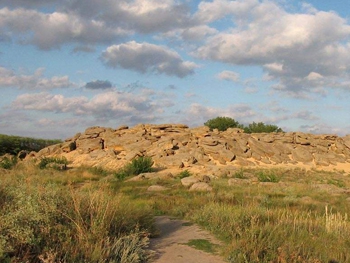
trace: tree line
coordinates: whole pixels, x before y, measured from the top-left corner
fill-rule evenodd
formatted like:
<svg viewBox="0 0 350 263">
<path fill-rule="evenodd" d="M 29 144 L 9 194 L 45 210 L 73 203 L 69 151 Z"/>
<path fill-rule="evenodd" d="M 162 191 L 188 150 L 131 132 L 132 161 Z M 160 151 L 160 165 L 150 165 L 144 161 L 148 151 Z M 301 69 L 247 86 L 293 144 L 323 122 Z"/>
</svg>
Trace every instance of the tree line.
<svg viewBox="0 0 350 263">
<path fill-rule="evenodd" d="M 50 145 L 57 144 L 63 142 L 60 140 L 52 140 L 40 139 L 25 137 L 15 136 L 0 134 L 0 156 L 6 154 L 6 153 L 14 155 L 17 155 L 21 150 L 32 151 L 38 151 Z"/>
</svg>

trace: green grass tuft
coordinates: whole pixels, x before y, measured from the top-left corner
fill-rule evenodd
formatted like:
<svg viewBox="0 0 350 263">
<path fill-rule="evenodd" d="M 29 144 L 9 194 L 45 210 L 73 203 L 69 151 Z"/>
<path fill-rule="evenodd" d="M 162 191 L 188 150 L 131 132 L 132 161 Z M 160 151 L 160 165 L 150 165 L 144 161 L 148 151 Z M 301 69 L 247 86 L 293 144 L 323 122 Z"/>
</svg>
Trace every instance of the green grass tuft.
<svg viewBox="0 0 350 263">
<path fill-rule="evenodd" d="M 192 175 L 190 171 L 189 170 L 185 170 L 180 172 L 178 177 L 181 179 L 188 177 L 190 177 Z"/>
<path fill-rule="evenodd" d="M 68 163 L 67 159 L 64 157 L 45 157 L 40 160 L 39 167 L 41 169 L 50 168 L 48 167 L 53 168 L 57 170 L 65 170 Z"/>
<path fill-rule="evenodd" d="M 187 245 L 196 249 L 199 250 L 209 253 L 213 254 L 217 252 L 217 249 L 218 245 L 216 245 L 205 239 L 191 239 L 187 244 Z"/>
<path fill-rule="evenodd" d="M 12 157 L 4 156 L 0 161 L 0 167 L 4 169 L 10 169 L 14 168 L 18 161 L 16 156 L 10 156 Z"/>
<path fill-rule="evenodd" d="M 270 171 L 260 171 L 259 173 L 258 171 L 257 177 L 260 182 L 271 182 L 276 183 L 280 181 L 280 177 L 275 174 L 274 172 Z"/>
<path fill-rule="evenodd" d="M 153 166 L 153 161 L 151 157 L 141 156 L 143 157 L 138 157 L 134 159 L 117 172 L 115 173 L 115 177 L 119 180 L 121 181 L 128 177 L 138 175 L 142 173 L 147 173 L 152 172 L 155 170 L 151 167 Z"/>
</svg>

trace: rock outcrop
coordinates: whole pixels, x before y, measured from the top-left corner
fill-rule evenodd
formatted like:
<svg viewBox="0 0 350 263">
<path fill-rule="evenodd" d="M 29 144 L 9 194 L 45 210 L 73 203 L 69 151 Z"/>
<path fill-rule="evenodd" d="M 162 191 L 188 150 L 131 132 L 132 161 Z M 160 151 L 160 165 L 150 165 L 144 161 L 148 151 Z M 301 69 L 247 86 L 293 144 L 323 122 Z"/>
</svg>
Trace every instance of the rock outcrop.
<svg viewBox="0 0 350 263">
<path fill-rule="evenodd" d="M 131 128 L 123 126 L 116 129 L 100 127 L 91 127 L 60 144 L 47 147 L 36 154 L 36 158 L 59 155 L 64 156 L 75 166 L 83 165 L 96 166 L 101 166 L 111 169 L 117 169 L 123 166 L 134 158 L 140 156 L 151 156 L 155 166 L 160 168 L 195 169 L 206 172 L 211 175 L 228 174 L 233 167 L 248 166 L 281 165 L 290 166 L 301 164 L 313 168 L 322 168 L 342 164 L 350 169 L 350 135 L 343 137 L 332 135 L 316 135 L 297 132 L 279 133 L 269 133 L 247 134 L 239 129 L 232 129 L 222 132 L 216 130 L 210 131 L 208 127 L 189 128 L 188 126 L 180 124 L 168 124 L 156 125 L 142 124 Z M 101 138 L 104 142 L 101 147 Z M 72 142 L 75 147 L 71 148 Z"/>
</svg>

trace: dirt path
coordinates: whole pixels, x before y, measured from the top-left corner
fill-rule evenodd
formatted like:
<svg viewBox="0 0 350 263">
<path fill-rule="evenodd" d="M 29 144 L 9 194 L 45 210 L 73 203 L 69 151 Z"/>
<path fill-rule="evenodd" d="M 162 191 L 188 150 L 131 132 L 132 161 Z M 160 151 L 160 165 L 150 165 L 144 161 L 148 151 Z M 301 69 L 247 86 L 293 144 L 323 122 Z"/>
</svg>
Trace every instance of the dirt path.
<svg viewBox="0 0 350 263">
<path fill-rule="evenodd" d="M 150 262 L 155 263 L 225 263 L 225 261 L 217 255 L 215 255 L 198 250 L 187 245 L 190 240 L 199 239 L 204 239 L 209 241 L 213 244 L 221 245 L 219 244 L 221 243 L 206 231 L 202 230 L 196 225 L 192 225 L 185 221 L 171 218 L 167 216 L 156 217 L 156 224 L 160 232 L 159 237 L 151 239 L 150 245 L 150 249 L 155 251 L 155 255 Z"/>
</svg>

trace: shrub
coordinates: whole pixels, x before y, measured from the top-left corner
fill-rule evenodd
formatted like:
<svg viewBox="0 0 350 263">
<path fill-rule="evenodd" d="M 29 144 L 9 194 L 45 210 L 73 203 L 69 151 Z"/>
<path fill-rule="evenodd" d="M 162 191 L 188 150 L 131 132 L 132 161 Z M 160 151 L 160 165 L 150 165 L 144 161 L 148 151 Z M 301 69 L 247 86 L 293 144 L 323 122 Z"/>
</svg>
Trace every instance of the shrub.
<svg viewBox="0 0 350 263">
<path fill-rule="evenodd" d="M 0 167 L 6 169 L 12 169 L 17 163 L 17 157 L 15 156 L 10 157 L 6 156 L 5 157 L 4 156 L 0 162 Z"/>
<path fill-rule="evenodd" d="M 69 148 L 71 152 L 72 151 L 76 150 L 77 146 L 76 147 L 76 142 L 72 142 L 69 144 Z"/>
<path fill-rule="evenodd" d="M 132 160 L 129 164 L 126 165 L 116 173 L 115 174 L 116 177 L 120 180 L 122 180 L 126 178 L 126 177 L 138 175 L 142 173 L 146 173 L 151 172 L 153 171 L 152 164 L 153 166 L 153 161 L 151 157 L 142 156 Z"/>
<path fill-rule="evenodd" d="M 272 182 L 276 183 L 280 181 L 280 179 L 277 175 L 270 171 L 271 172 L 268 172 L 260 171 L 257 175 L 259 181 L 262 182 Z"/>
<path fill-rule="evenodd" d="M 204 123 L 204 125 L 209 127 L 211 129 L 209 130 L 217 129 L 220 131 L 224 131 L 228 129 L 229 128 L 243 128 L 243 126 L 233 119 L 229 117 L 216 117 L 216 118 L 208 120 L 208 121 Z"/>
<path fill-rule="evenodd" d="M 277 126 L 276 125 L 264 124 L 263 122 L 259 122 L 257 123 L 253 122 L 246 127 L 244 127 L 244 132 L 247 133 L 264 133 L 279 132 L 283 132 L 283 130 Z"/>
<path fill-rule="evenodd" d="M 42 169 L 48 168 L 49 167 L 53 168 L 57 170 L 61 170 L 66 169 L 66 167 L 68 163 L 67 159 L 64 157 L 45 157 L 43 158 L 42 158 L 39 164 L 39 168 Z"/>
<path fill-rule="evenodd" d="M 131 175 L 127 174 L 125 170 L 123 169 L 121 169 L 115 173 L 114 174 L 115 177 L 120 181 L 122 181 L 129 176 Z"/>
<path fill-rule="evenodd" d="M 132 160 L 132 162 L 128 165 L 126 167 L 126 171 L 131 175 L 137 175 L 143 173 L 152 172 L 153 170 L 152 168 L 153 162 L 151 157 L 146 157 L 142 156 Z"/>
<path fill-rule="evenodd" d="M 180 179 L 191 176 L 192 175 L 191 172 L 187 171 L 189 170 L 183 170 L 185 171 L 181 171 L 179 174 L 179 177 Z"/>
</svg>

